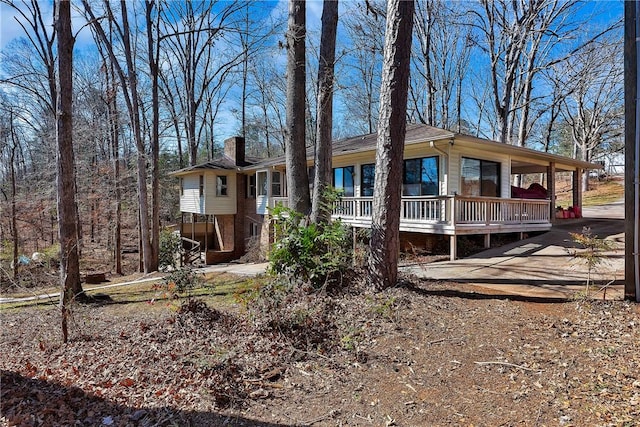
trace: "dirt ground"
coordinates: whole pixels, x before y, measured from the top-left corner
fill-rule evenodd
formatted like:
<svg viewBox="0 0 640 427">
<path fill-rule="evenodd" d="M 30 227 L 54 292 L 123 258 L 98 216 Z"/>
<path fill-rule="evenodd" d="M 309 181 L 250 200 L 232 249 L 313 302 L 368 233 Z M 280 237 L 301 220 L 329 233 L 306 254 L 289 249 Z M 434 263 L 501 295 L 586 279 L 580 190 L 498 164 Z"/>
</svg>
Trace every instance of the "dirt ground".
<svg viewBox="0 0 640 427">
<path fill-rule="evenodd" d="M 622 302 L 530 300 L 482 293 L 473 286 L 406 279 L 398 287 L 377 293 L 361 284 L 333 294 L 297 292 L 282 300 L 258 305 L 228 303 L 212 308 L 212 304 L 155 301 L 78 306 L 75 310 L 72 340 L 67 346 L 60 343 L 58 309 L 52 306 L 5 309 L 1 312 L 1 424 L 26 426 L 85 425 L 154 425 L 373 426 L 632 426 L 640 424 L 640 312 L 637 305 Z M 279 313 L 275 306 L 288 307 Z"/>
</svg>

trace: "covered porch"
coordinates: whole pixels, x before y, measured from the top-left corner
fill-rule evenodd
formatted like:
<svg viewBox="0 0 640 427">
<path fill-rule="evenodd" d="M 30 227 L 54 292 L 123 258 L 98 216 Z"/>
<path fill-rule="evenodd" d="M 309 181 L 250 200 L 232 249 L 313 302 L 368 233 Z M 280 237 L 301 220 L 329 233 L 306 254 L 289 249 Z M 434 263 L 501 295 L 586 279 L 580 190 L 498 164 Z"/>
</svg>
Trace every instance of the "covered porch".
<svg viewBox="0 0 640 427">
<path fill-rule="evenodd" d="M 187 213 L 181 213 L 180 233 L 184 255 L 183 263 L 187 264 L 191 264 L 199 260 L 207 265 L 212 264 L 231 261 L 236 257 L 234 237 L 235 239 L 234 215 L 207 215 Z"/>
<path fill-rule="evenodd" d="M 453 261 L 457 257 L 456 236 L 460 235 L 481 234 L 485 236 L 485 246 L 490 247 L 490 234 L 520 232 L 547 231 L 553 226 L 549 200 L 533 199 L 509 199 L 493 197 L 476 197 L 453 195 L 451 196 L 408 196 L 401 198 L 400 231 L 429 234 L 437 234 L 450 236 L 450 256 Z M 373 205 L 373 197 L 344 197 L 337 202 L 333 212 L 333 218 L 357 228 L 371 228 Z M 275 197 L 270 200 L 271 207 L 281 204 L 287 206 L 286 197 Z"/>
</svg>

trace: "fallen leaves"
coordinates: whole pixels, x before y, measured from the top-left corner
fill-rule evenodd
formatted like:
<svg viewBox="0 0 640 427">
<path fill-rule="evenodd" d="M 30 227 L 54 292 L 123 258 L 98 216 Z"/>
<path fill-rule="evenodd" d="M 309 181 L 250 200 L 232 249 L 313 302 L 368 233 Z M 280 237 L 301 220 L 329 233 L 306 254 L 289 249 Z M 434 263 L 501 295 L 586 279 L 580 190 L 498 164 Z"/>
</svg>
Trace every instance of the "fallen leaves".
<svg viewBox="0 0 640 427">
<path fill-rule="evenodd" d="M 416 283 L 413 288 L 395 288 L 373 296 L 356 292 L 331 299 L 292 301 L 291 310 L 302 319 L 299 323 L 259 322 L 242 312 L 215 309 L 194 301 L 177 310 L 157 311 L 142 303 L 138 313 L 117 317 L 111 307 L 80 307 L 75 314 L 77 339 L 63 347 L 51 325 L 56 323 L 57 310 L 29 309 L 0 313 L 2 346 L 9 349 L 0 361 L 2 370 L 1 411 L 8 425 L 183 425 L 223 425 L 230 418 L 254 425 L 260 420 L 283 424 L 468 425 L 632 425 L 640 416 L 640 337 L 637 306 L 621 302 L 562 303 L 545 305 L 486 298 L 465 298 L 462 290 L 453 297 L 427 291 L 446 289 L 447 284 Z"/>
</svg>

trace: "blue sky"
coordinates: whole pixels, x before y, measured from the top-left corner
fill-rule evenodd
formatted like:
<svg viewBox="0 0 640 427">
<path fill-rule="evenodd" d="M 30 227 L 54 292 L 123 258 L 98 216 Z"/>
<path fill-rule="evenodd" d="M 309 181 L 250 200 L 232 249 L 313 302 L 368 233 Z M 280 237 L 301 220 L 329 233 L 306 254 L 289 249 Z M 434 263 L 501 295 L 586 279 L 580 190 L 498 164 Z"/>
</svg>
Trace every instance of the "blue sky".
<svg viewBox="0 0 640 427">
<path fill-rule="evenodd" d="M 589 1 L 585 2 L 579 14 L 588 19 L 594 27 L 578 29 L 584 31 L 599 27 L 623 17 L 623 1 L 605 0 L 607 1 Z M 14 19 L 16 12 L 4 3 L 0 3 L 0 49 L 4 48 L 13 39 L 24 35 L 23 31 Z M 80 15 L 77 10 L 71 9 L 74 16 L 73 28 L 76 35 L 76 54 L 89 53 L 94 49 L 94 45 L 91 32 Z M 322 0 L 312 0 L 307 2 L 307 26 L 309 38 L 308 45 L 316 47 L 318 43 L 310 40 L 317 39 L 321 24 L 322 6 Z M 222 110 L 218 129 L 221 137 L 230 135 L 238 125 L 237 119 L 231 111 L 231 107 Z M 287 0 L 263 1 L 264 13 L 286 13 L 288 5 Z M 340 0 L 340 12 L 343 16 L 355 8 L 356 4 L 364 2 L 364 0 Z M 44 0 L 39 3 L 46 20 L 48 16 L 52 24 L 53 21 L 53 2 L 49 0 Z M 281 64 L 284 72 L 285 53 L 281 50 L 280 57 L 273 59 Z M 72 0 L 74 6 L 80 6 L 80 0 Z M 340 105 L 336 105 L 336 114 L 340 114 Z M 339 35 L 338 40 L 344 42 L 344 36 Z M 284 34 L 277 36 L 283 40 Z M 141 2 L 137 0 L 138 6 L 141 6 Z M 316 72 L 310 69 L 310 73 Z M 339 22 L 339 32 L 341 27 Z"/>
</svg>

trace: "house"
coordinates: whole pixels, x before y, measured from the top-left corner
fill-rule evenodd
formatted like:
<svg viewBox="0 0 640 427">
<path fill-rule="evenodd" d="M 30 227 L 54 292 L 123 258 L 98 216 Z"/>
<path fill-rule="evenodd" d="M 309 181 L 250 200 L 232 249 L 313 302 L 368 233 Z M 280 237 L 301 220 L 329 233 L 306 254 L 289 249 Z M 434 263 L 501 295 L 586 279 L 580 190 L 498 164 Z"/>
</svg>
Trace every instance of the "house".
<svg viewBox="0 0 640 427">
<path fill-rule="evenodd" d="M 582 199 L 580 182 L 583 171 L 602 168 L 600 165 L 492 141 L 419 124 L 409 124 L 406 133 L 400 230 L 403 243 L 428 247 L 443 239 L 448 240 L 452 260 L 457 256 L 457 235 L 483 235 L 487 248 L 492 234 L 549 230 L 555 220 L 555 173 L 572 172 L 573 205 L 581 209 Z M 244 158 L 244 139 L 235 137 L 225 141 L 224 156 L 212 161 L 172 172 L 180 181 L 181 236 L 192 248 L 205 253 L 206 264 L 229 261 L 243 256 L 248 239 L 256 238 L 266 245 L 271 237 L 267 210 L 279 203 L 287 204 L 286 170 L 284 157 L 262 160 Z M 370 228 L 373 198 L 376 133 L 333 142 L 333 185 L 343 190 L 343 197 L 335 207 L 334 216 L 355 227 Z M 511 187 L 512 176 L 517 174 L 545 174 L 547 188 L 520 189 Z M 313 151 L 307 152 L 310 171 L 313 165 Z"/>
</svg>

